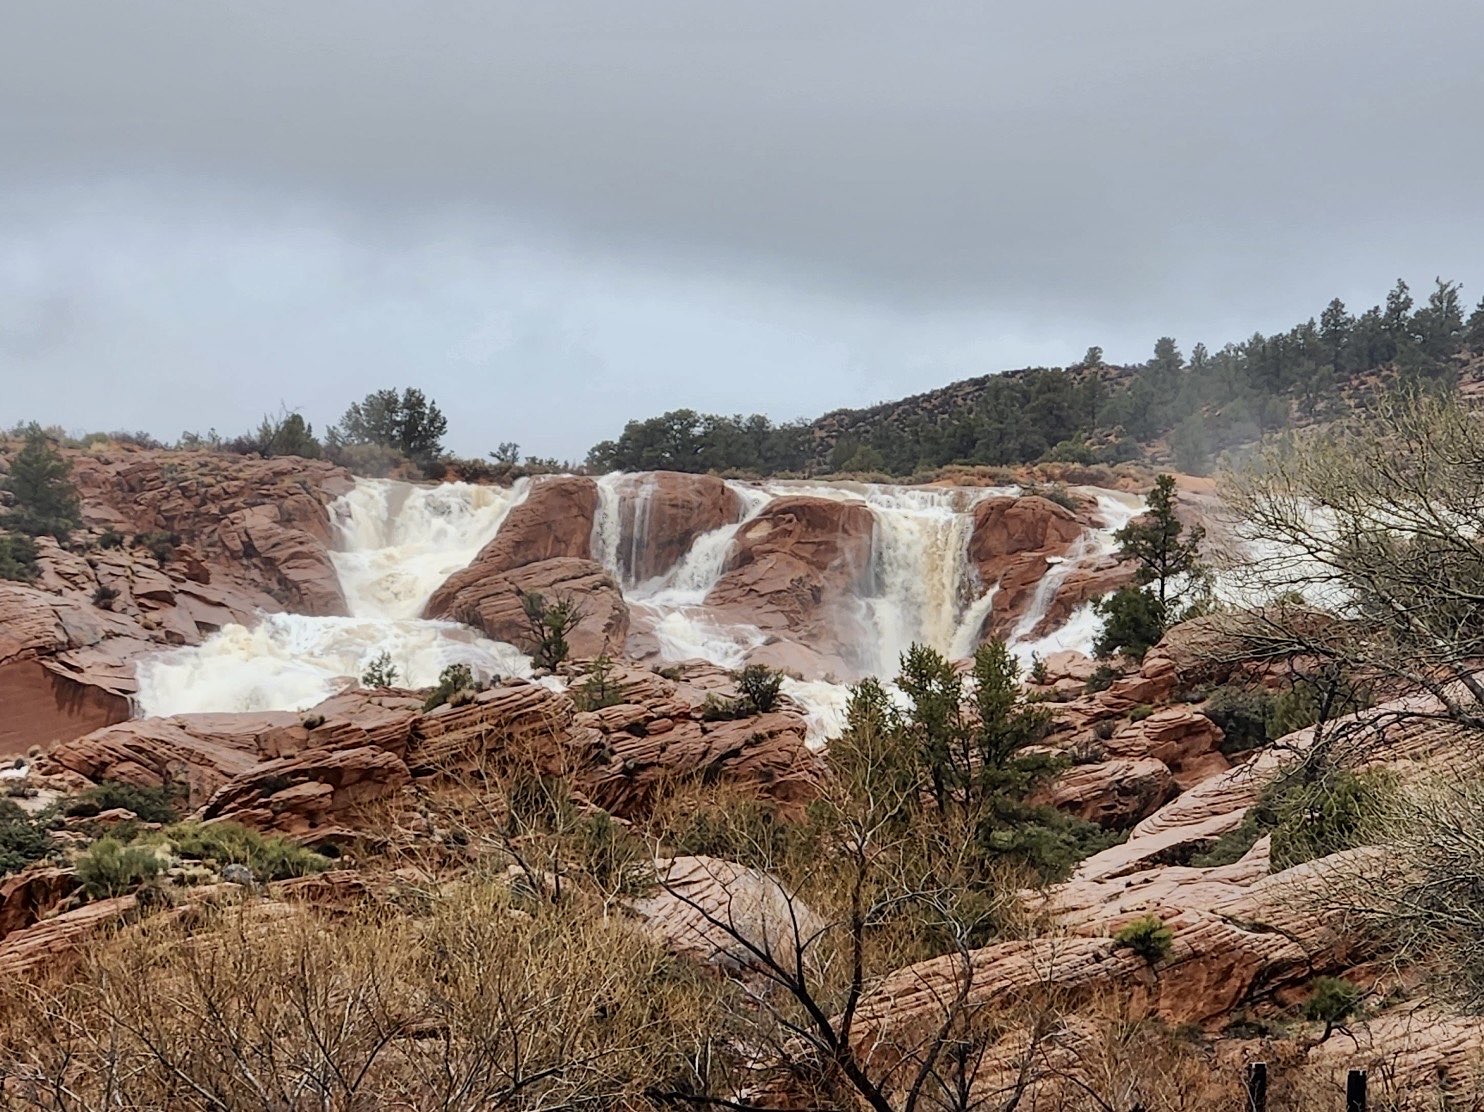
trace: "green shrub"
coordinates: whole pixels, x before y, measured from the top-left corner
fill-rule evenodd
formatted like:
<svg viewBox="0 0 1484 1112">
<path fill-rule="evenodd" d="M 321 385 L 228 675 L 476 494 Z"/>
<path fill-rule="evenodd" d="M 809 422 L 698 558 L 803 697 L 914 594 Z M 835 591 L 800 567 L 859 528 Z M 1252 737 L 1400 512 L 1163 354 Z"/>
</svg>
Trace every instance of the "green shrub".
<svg viewBox="0 0 1484 1112">
<path fill-rule="evenodd" d="M 173 558 L 176 547 L 182 542 L 178 533 L 159 531 L 152 531 L 135 535 L 132 543 L 134 547 L 143 547 L 153 555 L 157 563 L 162 565 L 168 563 Z"/>
<path fill-rule="evenodd" d="M 748 716 L 749 710 L 740 699 L 734 699 L 710 692 L 704 699 L 700 712 L 701 721 L 729 721 Z"/>
<path fill-rule="evenodd" d="M 1163 635 L 1169 620 L 1166 606 L 1147 588 L 1125 587 L 1094 603 L 1096 611 L 1103 619 L 1104 625 L 1094 644 L 1095 655 L 1103 658 L 1119 652 L 1134 660 L 1141 660 L 1145 654 Z"/>
<path fill-rule="evenodd" d="M 164 872 L 167 865 L 168 850 L 163 846 L 140 843 L 126 844 L 111 836 L 101 838 L 76 860 L 75 867 L 77 878 L 92 899 L 102 899 L 122 895 Z"/>
<path fill-rule="evenodd" d="M 80 499 L 70 477 L 70 465 L 52 443 L 49 433 L 34 422 L 24 428 L 25 444 L 11 462 L 9 471 L 0 483 L 0 489 L 12 494 L 13 505 L 5 517 L 6 527 L 12 531 L 35 536 L 50 535 L 65 544 L 71 532 L 81 525 Z"/>
<path fill-rule="evenodd" d="M 48 831 L 49 814 L 31 815 L 11 800 L 0 800 L 0 875 L 7 875 L 19 871 L 28 865 L 51 855 L 56 847 Z"/>
<path fill-rule="evenodd" d="M 1394 775 L 1382 769 L 1356 771 L 1338 770 L 1307 780 L 1296 774 L 1285 775 L 1268 787 L 1247 813 L 1238 827 L 1218 838 L 1208 850 L 1192 858 L 1190 864 L 1197 867 L 1215 867 L 1237 862 L 1263 834 L 1271 834 L 1270 862 L 1275 872 L 1369 842 L 1372 822 L 1396 788 Z"/>
<path fill-rule="evenodd" d="M 302 876 L 322 871 L 330 866 L 329 859 L 282 837 L 262 834 L 237 824 L 226 822 L 203 823 L 185 822 L 167 828 L 157 837 L 174 847 L 179 856 L 205 861 L 216 865 L 239 864 L 249 868 L 257 880 L 264 882 Z M 147 836 L 145 843 L 156 839 Z"/>
<path fill-rule="evenodd" d="M 749 664 L 734 675 L 743 702 L 755 713 L 761 714 L 771 711 L 775 706 L 784 677 L 782 673 L 760 664 Z"/>
<path fill-rule="evenodd" d="M 574 596 L 564 594 L 551 601 L 541 594 L 517 589 L 516 593 L 526 622 L 529 650 L 537 667 L 553 672 L 569 656 L 570 646 L 566 637 L 580 624 L 585 612 L 583 606 Z"/>
<path fill-rule="evenodd" d="M 593 711 L 622 703 L 624 698 L 623 690 L 612 678 L 613 667 L 611 659 L 605 654 L 597 657 L 588 666 L 584 680 L 572 689 L 572 698 L 577 708 L 582 711 Z"/>
<path fill-rule="evenodd" d="M 32 582 L 39 573 L 37 546 L 33 539 L 26 535 L 15 533 L 0 533 L 0 579 L 21 582 Z"/>
<path fill-rule="evenodd" d="M 122 546 L 124 539 L 123 535 L 114 529 L 110 528 L 101 535 L 98 541 L 98 547 L 101 549 L 113 549 Z"/>
<path fill-rule="evenodd" d="M 571 845 L 578 867 L 590 876 L 605 890 L 633 895 L 642 894 L 653 877 L 653 859 L 642 841 L 625 826 L 603 811 L 583 818 L 577 826 Z"/>
<path fill-rule="evenodd" d="M 143 822 L 166 824 L 178 821 L 182 790 L 174 785 L 158 788 L 150 788 L 114 781 L 104 781 L 69 800 L 64 809 L 64 814 L 70 817 L 92 817 L 104 811 L 121 808 L 132 812 Z"/>
<path fill-rule="evenodd" d="M 460 692 L 480 690 L 470 667 L 465 664 L 457 663 L 446 666 L 440 673 L 438 682 L 426 698 L 423 705 L 423 711 L 429 711 L 448 703 Z"/>
<path fill-rule="evenodd" d="M 1049 672 L 1045 660 L 1037 653 L 1033 653 L 1031 665 L 1028 674 L 1030 681 L 1038 685 L 1045 685 L 1050 681 Z"/>
<path fill-rule="evenodd" d="M 1303 1015 L 1308 1020 L 1325 1023 L 1327 1028 L 1337 1026 L 1353 1015 L 1359 1006 L 1362 994 L 1357 986 L 1342 978 L 1324 976 L 1317 978 L 1313 984 L 1313 992 L 1303 1007 Z"/>
<path fill-rule="evenodd" d="M 120 593 L 116 588 L 100 583 L 95 589 L 92 595 L 92 601 L 94 605 L 102 609 L 111 609 L 113 604 L 118 598 Z"/>
<path fill-rule="evenodd" d="M 1274 710 L 1274 698 L 1269 692 L 1235 687 L 1223 687 L 1212 693 L 1201 707 L 1201 713 L 1222 729 L 1224 735 L 1220 748 L 1223 754 L 1232 755 L 1263 746 L 1270 740 L 1269 722 Z"/>
<path fill-rule="evenodd" d="M 807 825 L 780 820 L 775 803 L 751 796 L 738 794 L 698 800 L 686 799 L 674 801 L 684 805 L 670 807 L 670 824 L 660 832 L 671 851 L 678 855 L 711 856 L 758 868 L 768 868 L 781 859 L 790 845 L 808 835 Z"/>
<path fill-rule="evenodd" d="M 1233 864 L 1246 855 L 1257 841 L 1267 830 L 1258 820 L 1258 808 L 1254 807 L 1247 812 L 1237 827 L 1221 835 L 1203 851 L 1194 855 L 1189 862 L 1192 867 L 1203 868 L 1213 868 Z"/>
<path fill-rule="evenodd" d="M 1118 671 L 1107 664 L 1100 664 L 1092 672 L 1085 684 L 1084 691 L 1089 694 L 1101 692 L 1109 689 L 1119 677 Z"/>
<path fill-rule="evenodd" d="M 1395 789 L 1395 775 L 1383 769 L 1369 769 L 1358 772 L 1338 771 L 1311 781 L 1293 780 L 1279 788 L 1274 804 L 1278 820 L 1272 831 L 1272 862 L 1276 871 L 1368 843 L 1371 824 Z"/>
<path fill-rule="evenodd" d="M 1117 945 L 1128 948 L 1152 964 L 1167 956 L 1173 941 L 1173 932 L 1157 917 L 1150 915 L 1133 920 L 1114 934 L 1114 940 Z"/>
<path fill-rule="evenodd" d="M 1152 716 L 1154 712 L 1153 706 L 1146 704 L 1139 704 L 1130 709 L 1129 716 L 1129 720 L 1135 723 L 1143 721 Z"/>
<path fill-rule="evenodd" d="M 399 677 L 398 670 L 392 661 L 390 653 L 383 651 L 375 657 L 365 669 L 360 678 L 361 687 L 371 689 L 380 689 L 394 687 Z"/>
</svg>

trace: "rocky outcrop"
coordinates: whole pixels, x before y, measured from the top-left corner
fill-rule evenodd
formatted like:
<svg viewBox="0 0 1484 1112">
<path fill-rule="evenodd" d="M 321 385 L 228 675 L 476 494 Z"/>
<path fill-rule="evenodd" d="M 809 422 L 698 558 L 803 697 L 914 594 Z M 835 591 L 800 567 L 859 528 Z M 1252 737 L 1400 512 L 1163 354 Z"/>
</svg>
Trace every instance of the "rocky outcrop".
<svg viewBox="0 0 1484 1112">
<path fill-rule="evenodd" d="M 534 476 L 524 497 L 508 511 L 496 536 L 481 550 L 465 573 L 458 573 L 433 595 L 427 606 L 428 616 L 436 616 L 450 606 L 452 597 L 470 581 L 466 574 L 477 571 L 480 577 L 504 573 L 523 566 L 557 558 L 587 561 L 593 559 L 591 540 L 598 502 L 597 483 L 583 476 Z"/>
<path fill-rule="evenodd" d="M 1329 859 L 1245 882 L 1235 868 L 1198 908 L 1181 900 L 1177 891 L 1168 902 L 1151 899 L 1135 910 L 1080 922 L 1071 936 L 1050 936 L 995 944 L 967 955 L 952 954 L 912 965 L 881 980 L 861 1002 L 852 1041 L 878 1074 L 907 1065 L 901 1074 L 910 1079 L 925 1034 L 944 1021 L 945 1009 L 955 1003 L 967 1009 L 1012 1007 L 1019 1002 L 1052 999 L 1065 1012 L 1117 999 L 1121 1018 L 1157 1020 L 1169 1025 L 1213 1026 L 1225 1022 L 1238 1008 L 1282 1005 L 1315 976 L 1343 973 L 1370 956 L 1364 944 L 1342 932 L 1340 914 L 1321 912 L 1308 895 L 1319 891 L 1327 874 L 1344 863 Z M 1154 915 L 1172 934 L 1167 953 L 1153 963 L 1111 937 L 1124 925 L 1139 915 Z M 996 1079 L 980 1075 L 975 1090 L 989 1092 Z M 993 1073 L 995 1054 L 985 1058 L 983 1074 Z"/>
<path fill-rule="evenodd" d="M 348 473 L 325 462 L 288 458 L 267 460 L 204 452 L 170 452 L 114 448 L 69 454 L 90 538 L 70 551 L 45 538 L 38 542 L 40 573 L 33 587 L 0 583 L 0 689 L 8 696 L 0 726 L 0 756 L 74 737 L 127 718 L 138 657 L 160 647 L 194 645 L 226 624 L 251 622 L 259 612 L 285 609 L 314 614 L 344 614 L 345 605 L 327 547 L 331 532 L 327 505 L 351 485 Z"/>
<path fill-rule="evenodd" d="M 79 885 L 72 870 L 39 863 L 7 877 L 0 884 L 0 938 L 4 938 L 16 931 L 31 926 L 53 911 Z"/>
<path fill-rule="evenodd" d="M 57 744 L 41 763 L 41 772 L 72 772 L 94 782 L 117 781 L 145 787 L 182 786 L 187 790 L 187 806 L 200 807 L 223 786 L 257 768 L 262 762 L 294 758 L 308 752 L 373 747 L 401 758 L 408 750 L 422 701 L 415 696 L 355 690 L 335 696 L 309 711 L 203 714 L 133 720 Z"/>
<path fill-rule="evenodd" d="M 458 621 L 475 627 L 489 637 L 528 649 L 532 646 L 532 636 L 520 597 L 523 592 L 541 594 L 549 603 L 568 597 L 581 607 L 581 621 L 566 637 L 574 656 L 587 657 L 620 652 L 628 634 L 629 612 L 618 583 L 599 564 L 591 560 L 562 557 L 525 564 L 503 571 L 477 561 L 442 584 L 424 610 L 427 617 Z"/>
<path fill-rule="evenodd" d="M 1124 829 L 1156 809 L 1177 791 L 1175 779 L 1169 767 L 1162 761 L 1148 757 L 1107 760 L 1076 766 L 1059 776 L 1035 799 L 1083 819 L 1111 829 Z"/>
<path fill-rule="evenodd" d="M 0 976 L 12 978 L 43 969 L 55 972 L 67 960 L 75 956 L 82 947 L 134 918 L 139 908 L 138 899 L 131 895 L 92 902 L 13 932 L 0 941 Z"/>
<path fill-rule="evenodd" d="M 720 621 L 751 625 L 772 638 L 801 643 L 823 656 L 839 661 L 846 674 L 859 661 L 862 632 L 851 614 L 851 604 L 858 595 L 869 568 L 874 518 L 866 503 L 809 497 L 779 497 L 739 530 L 725 572 L 705 600 Z"/>
<path fill-rule="evenodd" d="M 32 745 L 48 746 L 57 738 L 70 737 L 125 720 L 130 712 L 128 687 L 102 682 L 68 655 L 85 650 L 111 636 L 126 638 L 134 652 L 148 645 L 139 626 L 73 598 L 60 598 L 29 587 L 0 582 L 0 690 L 3 694 L 4 713 L 0 715 L 0 757 L 25 753 Z"/>
<path fill-rule="evenodd" d="M 750 787 L 790 811 L 817 797 L 824 770 L 805 743 L 806 723 L 802 716 L 784 705 L 766 714 L 715 718 L 706 699 L 718 691 L 735 698 L 730 678 L 718 669 L 697 669 L 692 680 L 670 680 L 646 670 L 615 666 L 603 708 L 578 712 L 572 698 L 540 684 L 516 679 L 424 713 L 420 696 L 393 691 L 346 691 L 305 712 L 186 715 L 121 723 L 57 745 L 37 766 L 40 774 L 78 777 L 83 782 L 119 781 L 147 787 L 181 785 L 200 819 L 224 819 L 308 841 L 331 840 L 381 825 L 366 815 L 368 805 L 393 801 L 416 776 L 477 780 L 495 769 L 532 769 L 567 779 L 577 794 L 623 818 L 643 812 L 666 784 L 686 780 L 724 781 Z M 586 682 L 575 667 L 571 677 L 579 688 Z"/>
<path fill-rule="evenodd" d="M 738 521 L 742 511 L 740 499 L 726 483 L 715 476 L 659 471 L 628 477 L 621 487 L 618 556 L 626 579 L 637 584 L 665 574 L 678 564 L 701 535 Z"/>
<path fill-rule="evenodd" d="M 582 658 L 621 651 L 628 632 L 629 612 L 618 583 L 593 557 L 591 539 L 598 498 L 597 485 L 590 479 L 572 476 L 543 476 L 532 480 L 528 494 L 510 510 L 496 536 L 467 567 L 453 575 L 436 590 L 424 608 L 424 616 L 462 622 L 478 628 L 490 638 L 528 648 L 532 638 L 519 596 L 521 592 L 540 593 L 550 601 L 569 596 L 582 607 L 582 620 L 567 637 L 573 654 Z"/>
<path fill-rule="evenodd" d="M 1062 506 L 1038 496 L 1019 497 L 992 497 L 979 502 L 973 509 L 973 525 L 968 556 L 980 582 L 988 589 L 996 589 L 992 612 L 987 616 L 981 636 L 1006 637 L 1026 617 L 1036 599 L 1037 589 L 1047 574 L 1052 562 L 1063 559 L 1086 530 L 1074 513 Z"/>
<path fill-rule="evenodd" d="M 349 472 L 326 461 L 287 457 L 261 459 L 209 452 L 116 450 L 72 455 L 73 479 L 83 498 L 84 517 L 87 523 L 129 534 L 170 533 L 201 554 L 202 561 L 241 583 L 269 594 L 281 607 L 300 613 L 343 614 L 346 606 L 327 550 L 333 533 L 327 505 L 353 485 Z"/>
<path fill-rule="evenodd" d="M 370 826 L 361 816 L 367 806 L 393 799 L 411 780 L 405 761 L 394 754 L 370 745 L 346 749 L 313 749 L 294 756 L 258 764 L 221 786 L 200 810 L 203 821 L 227 820 L 256 829 L 308 841 L 340 838 Z"/>
</svg>

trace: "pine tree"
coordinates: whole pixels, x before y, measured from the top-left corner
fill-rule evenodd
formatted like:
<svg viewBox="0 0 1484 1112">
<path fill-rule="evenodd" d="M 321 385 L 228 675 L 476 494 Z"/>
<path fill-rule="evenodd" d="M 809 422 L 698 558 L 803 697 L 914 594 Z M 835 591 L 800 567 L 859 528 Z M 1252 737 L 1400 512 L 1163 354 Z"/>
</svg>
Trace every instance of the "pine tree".
<svg viewBox="0 0 1484 1112">
<path fill-rule="evenodd" d="M 1206 532 L 1199 526 L 1185 527 L 1176 516 L 1174 478 L 1161 474 L 1146 499 L 1147 512 L 1115 533 L 1121 559 L 1136 561 L 1135 582 L 1096 604 L 1105 626 L 1094 646 L 1099 657 L 1121 650 L 1137 659 L 1162 636 L 1168 626 L 1190 614 L 1192 604 L 1207 596 L 1210 579 L 1198 552 Z"/>
<path fill-rule="evenodd" d="M 33 536 L 51 535 L 64 543 L 70 533 L 81 525 L 80 503 L 77 492 L 70 479 L 70 465 L 56 449 L 43 429 L 33 422 L 26 430 L 25 445 L 13 460 L 2 488 L 14 498 L 14 505 L 5 516 L 4 523 L 8 529 Z"/>
</svg>

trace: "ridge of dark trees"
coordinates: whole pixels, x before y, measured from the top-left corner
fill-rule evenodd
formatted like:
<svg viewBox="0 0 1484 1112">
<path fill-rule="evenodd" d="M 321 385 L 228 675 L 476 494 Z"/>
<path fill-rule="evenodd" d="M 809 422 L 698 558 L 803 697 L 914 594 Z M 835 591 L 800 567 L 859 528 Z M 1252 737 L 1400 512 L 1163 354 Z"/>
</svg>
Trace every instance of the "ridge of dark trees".
<svg viewBox="0 0 1484 1112">
<path fill-rule="evenodd" d="M 763 415 L 719 415 L 680 408 L 650 419 L 629 421 L 619 438 L 598 443 L 586 458 L 590 470 L 738 471 L 762 474 L 872 472 L 903 476 L 956 464 L 1001 466 L 1037 462 L 1109 463 L 1157 459 L 1198 474 L 1208 469 L 1215 457 L 1290 425 L 1321 422 L 1345 413 L 1362 398 L 1396 384 L 1456 385 L 1460 371 L 1484 351 L 1484 300 L 1466 313 L 1459 283 L 1440 279 L 1420 303 L 1400 279 L 1382 303 L 1355 315 L 1336 297 L 1320 313 L 1282 333 L 1253 336 L 1213 351 L 1198 342 L 1187 357 L 1171 336 L 1156 341 L 1151 359 L 1133 366 L 1108 366 L 1096 346 L 1069 368 L 1034 367 L 966 379 L 936 390 L 866 408 L 834 410 L 812 421 L 775 423 Z"/>
</svg>

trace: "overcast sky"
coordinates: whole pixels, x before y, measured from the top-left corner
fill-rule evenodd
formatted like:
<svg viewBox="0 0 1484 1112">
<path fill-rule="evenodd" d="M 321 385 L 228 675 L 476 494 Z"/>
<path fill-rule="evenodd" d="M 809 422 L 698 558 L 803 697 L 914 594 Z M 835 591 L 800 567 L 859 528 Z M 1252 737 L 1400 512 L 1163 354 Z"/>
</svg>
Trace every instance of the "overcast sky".
<svg viewBox="0 0 1484 1112">
<path fill-rule="evenodd" d="M 186 428 L 237 433 L 284 404 L 322 427 L 369 388 L 420 385 L 449 413 L 451 448 L 476 455 L 507 439 L 539 453 L 574 458 L 633 418 L 681 406 L 791 418 L 907 394 L 990 370 L 1073 361 L 1096 342 L 1117 362 L 1144 358 L 1160 333 L 1214 345 L 1314 315 L 1332 295 L 1369 306 L 1401 275 L 1421 292 L 1436 274 L 1461 280 L 1470 305 L 1484 292 L 1484 4 L 1476 0 L 1020 0 L 1016 4 L 779 0 L 440 1 L 7 0 L 0 9 L 0 423 L 31 417 L 72 429 L 141 428 L 171 440 Z"/>
</svg>

